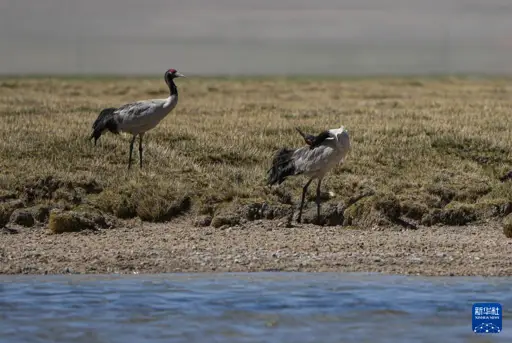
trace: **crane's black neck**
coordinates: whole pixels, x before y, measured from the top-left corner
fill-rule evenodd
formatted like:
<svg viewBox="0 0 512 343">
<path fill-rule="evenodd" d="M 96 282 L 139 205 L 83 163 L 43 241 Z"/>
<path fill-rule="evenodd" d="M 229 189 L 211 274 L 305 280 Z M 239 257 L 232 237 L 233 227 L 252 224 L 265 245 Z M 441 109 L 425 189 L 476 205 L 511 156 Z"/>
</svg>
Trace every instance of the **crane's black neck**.
<svg viewBox="0 0 512 343">
<path fill-rule="evenodd" d="M 170 79 L 168 80 L 168 84 L 170 91 L 170 96 L 177 96 L 178 94 L 178 90 L 176 85 L 173 80 L 174 79 Z"/>
<path fill-rule="evenodd" d="M 310 146 L 312 148 L 316 147 L 322 144 L 327 138 L 331 137 L 330 131 L 326 130 L 322 132 L 317 136 L 312 136 L 313 138 L 311 143 Z"/>
</svg>

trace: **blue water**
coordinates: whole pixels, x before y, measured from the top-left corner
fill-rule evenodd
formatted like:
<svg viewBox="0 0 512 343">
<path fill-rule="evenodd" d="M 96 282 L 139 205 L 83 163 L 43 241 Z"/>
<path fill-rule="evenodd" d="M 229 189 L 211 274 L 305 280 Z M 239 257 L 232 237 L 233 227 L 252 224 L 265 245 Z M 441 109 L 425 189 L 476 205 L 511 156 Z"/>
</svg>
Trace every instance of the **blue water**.
<svg viewBox="0 0 512 343">
<path fill-rule="evenodd" d="M 230 274 L 177 274 L 114 276 L 0 276 L 0 342 L 88 342 L 190 342 L 324 342 L 512 342 L 512 278 L 434 278 L 342 273 L 234 273 Z M 501 302 L 504 314 L 503 331 L 498 334 L 476 335 L 471 330 L 471 305 L 480 301 Z"/>
</svg>

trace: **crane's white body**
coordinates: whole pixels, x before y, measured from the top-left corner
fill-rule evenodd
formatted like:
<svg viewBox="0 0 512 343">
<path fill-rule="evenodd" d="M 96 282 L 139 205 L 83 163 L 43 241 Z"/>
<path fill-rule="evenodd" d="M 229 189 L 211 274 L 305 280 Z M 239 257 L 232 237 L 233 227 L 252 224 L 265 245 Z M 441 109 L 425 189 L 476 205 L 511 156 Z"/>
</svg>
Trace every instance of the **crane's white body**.
<svg viewBox="0 0 512 343">
<path fill-rule="evenodd" d="M 343 163 L 351 147 L 350 142 L 350 138 L 347 130 L 343 126 L 338 129 L 334 129 L 328 130 L 332 137 L 327 138 L 321 145 L 312 149 L 308 146 L 296 149 L 291 158 L 295 160 L 296 174 L 303 174 L 313 178 L 317 178 L 322 179 L 326 173 L 337 165 Z"/>
<path fill-rule="evenodd" d="M 137 136 L 139 136 L 139 148 L 140 166 L 142 169 L 142 154 L 143 150 L 142 143 L 143 137 L 146 132 L 154 128 L 176 107 L 178 100 L 178 90 L 173 80 L 178 77 L 185 77 L 174 69 L 170 69 L 165 72 L 164 79 L 168 87 L 170 92 L 168 97 L 164 99 L 156 99 L 142 100 L 126 104 L 119 107 L 112 107 L 104 108 L 99 114 L 92 126 L 93 130 L 90 139 L 94 139 L 95 146 L 97 141 L 106 130 L 116 134 L 123 132 L 131 134 L 133 136 L 130 142 L 128 169 L 131 167 L 132 155 L 134 142 Z"/>
<path fill-rule="evenodd" d="M 139 101 L 125 105 L 116 111 L 119 117 L 118 129 L 122 132 L 126 132 L 135 135 L 147 132 L 157 126 L 176 106 L 178 102 L 178 94 L 172 95 L 165 99 L 155 99 Z"/>
<path fill-rule="evenodd" d="M 283 182 L 287 177 L 297 175 L 306 175 L 309 179 L 303 188 L 299 213 L 297 221 L 301 223 L 302 212 L 306 193 L 310 184 L 314 179 L 318 179 L 317 190 L 316 188 L 317 217 L 320 221 L 320 189 L 322 180 L 328 172 L 336 166 L 344 161 L 351 148 L 350 138 L 348 132 L 343 125 L 337 129 L 332 129 L 322 132 L 319 136 L 306 135 L 299 130 L 308 145 L 301 148 L 295 149 L 282 148 L 276 154 L 272 162 L 272 166 L 268 171 L 268 185 L 279 184 Z"/>
</svg>

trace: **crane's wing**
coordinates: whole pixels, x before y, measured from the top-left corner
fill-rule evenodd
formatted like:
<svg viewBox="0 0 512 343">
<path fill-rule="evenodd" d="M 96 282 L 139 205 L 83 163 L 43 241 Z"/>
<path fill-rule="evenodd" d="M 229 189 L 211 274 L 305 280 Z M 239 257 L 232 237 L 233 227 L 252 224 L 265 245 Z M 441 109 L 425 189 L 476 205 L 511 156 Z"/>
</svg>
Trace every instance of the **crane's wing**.
<svg viewBox="0 0 512 343">
<path fill-rule="evenodd" d="M 119 108 L 117 112 L 119 114 L 120 122 L 122 126 L 123 130 L 128 131 L 132 129 L 137 128 L 143 127 L 151 124 L 155 119 L 154 115 L 158 110 L 163 101 L 150 100 L 148 101 L 139 101 L 124 105 Z"/>
<path fill-rule="evenodd" d="M 118 108 L 116 112 L 127 119 L 131 117 L 136 117 L 141 116 L 152 110 L 157 104 L 153 101 L 138 101 L 123 105 Z"/>
<path fill-rule="evenodd" d="M 295 170 L 295 174 L 298 174 L 310 172 L 315 172 L 323 169 L 327 166 L 331 164 L 333 158 L 335 158 L 334 150 L 331 146 L 323 144 L 315 148 L 307 147 L 307 146 L 297 149 L 294 153 L 292 157 L 294 162 Z"/>
</svg>

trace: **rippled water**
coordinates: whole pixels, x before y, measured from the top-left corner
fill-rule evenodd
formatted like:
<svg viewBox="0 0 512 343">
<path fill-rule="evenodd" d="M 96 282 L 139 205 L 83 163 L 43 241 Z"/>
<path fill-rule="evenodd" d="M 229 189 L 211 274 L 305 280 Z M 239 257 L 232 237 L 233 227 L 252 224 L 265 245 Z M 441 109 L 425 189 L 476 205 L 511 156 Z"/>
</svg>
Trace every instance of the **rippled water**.
<svg viewBox="0 0 512 343">
<path fill-rule="evenodd" d="M 372 274 L 297 273 L 234 273 L 230 274 L 176 274 L 121 276 L 0 276 L 0 342 L 7 342 L 172 342 L 431 342 L 512 342 L 512 278 L 432 278 L 376 275 Z M 473 334 L 471 330 L 471 305 L 479 301 L 493 301 L 502 303 L 504 313 L 503 330 L 500 334 L 486 335 Z"/>
</svg>

